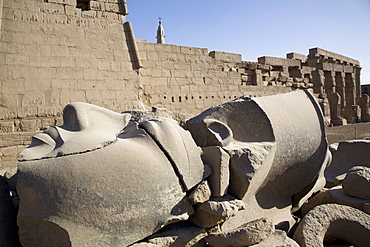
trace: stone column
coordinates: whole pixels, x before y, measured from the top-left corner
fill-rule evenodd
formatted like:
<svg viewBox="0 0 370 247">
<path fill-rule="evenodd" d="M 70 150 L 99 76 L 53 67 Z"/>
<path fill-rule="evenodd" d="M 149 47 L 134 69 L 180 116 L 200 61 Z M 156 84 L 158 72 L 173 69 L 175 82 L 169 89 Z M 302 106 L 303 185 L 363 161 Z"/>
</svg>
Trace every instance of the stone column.
<svg viewBox="0 0 370 247">
<path fill-rule="evenodd" d="M 254 80 L 255 84 L 259 86 L 263 85 L 262 73 L 261 70 L 256 69 L 254 72 Z"/>
<path fill-rule="evenodd" d="M 345 107 L 342 111 L 342 116 L 346 118 L 348 122 L 353 122 L 354 113 L 355 109 L 352 107 L 356 105 L 355 100 L 355 87 L 354 82 L 355 80 L 354 73 L 345 73 Z"/>
<path fill-rule="evenodd" d="M 345 82 L 344 84 L 345 73 L 341 72 L 336 72 L 335 83 L 336 81 L 336 92 L 340 95 L 341 101 L 340 100 L 341 109 L 344 109 L 345 105 Z"/>
<path fill-rule="evenodd" d="M 355 86 L 354 81 L 355 83 L 355 77 L 354 73 L 346 73 L 345 80 L 345 91 L 346 101 L 346 105 L 350 107 L 351 105 L 355 105 Z"/>
<path fill-rule="evenodd" d="M 324 86 L 325 92 L 329 98 L 331 94 L 335 93 L 335 72 L 331 71 L 324 71 L 325 81 Z"/>
<path fill-rule="evenodd" d="M 355 80 L 355 84 L 354 82 L 356 89 L 356 97 L 360 98 L 360 99 L 362 98 L 361 87 L 360 79 L 361 67 L 354 67 Z"/>
<path fill-rule="evenodd" d="M 329 104 L 330 106 L 330 113 L 331 121 L 334 126 L 344 125 L 348 123 L 347 122 L 346 119 L 342 118 L 340 115 L 341 110 L 341 106 L 340 101 L 341 103 L 341 96 L 338 94 L 340 93 L 333 93 L 329 96 L 330 98 Z"/>
<path fill-rule="evenodd" d="M 333 121 L 333 120 L 332 116 L 337 114 L 339 115 L 338 111 L 337 113 L 338 102 L 334 100 L 331 99 L 333 94 L 335 93 L 335 72 L 331 71 L 324 71 L 325 82 L 324 83 L 324 90 L 329 102 L 330 118 L 332 123 Z M 335 111 L 332 115 L 332 110 L 336 110 Z M 340 106 L 340 102 L 339 100 L 339 104 Z M 339 99 L 340 101 L 340 96 Z"/>
<path fill-rule="evenodd" d="M 366 94 L 364 94 L 361 99 L 361 118 L 363 122 L 370 122 L 370 118 L 369 103 L 369 96 Z"/>
<path fill-rule="evenodd" d="M 325 82 L 324 76 L 324 72 L 320 70 L 314 70 L 316 71 L 312 71 L 312 75 L 313 89 L 314 93 L 319 94 L 323 94 L 324 92 L 323 88 L 324 86 L 324 80 Z"/>
<path fill-rule="evenodd" d="M 355 97 L 355 101 L 356 105 L 362 106 L 362 96 L 360 80 L 360 74 L 361 68 L 359 67 L 354 67 L 353 69 L 354 75 Z"/>
</svg>

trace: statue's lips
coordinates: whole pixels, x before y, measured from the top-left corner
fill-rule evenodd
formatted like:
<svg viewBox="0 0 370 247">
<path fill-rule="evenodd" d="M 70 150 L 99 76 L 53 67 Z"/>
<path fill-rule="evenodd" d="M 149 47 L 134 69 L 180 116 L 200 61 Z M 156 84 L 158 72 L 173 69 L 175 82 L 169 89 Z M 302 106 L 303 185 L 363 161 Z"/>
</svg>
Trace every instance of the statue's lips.
<svg viewBox="0 0 370 247">
<path fill-rule="evenodd" d="M 43 133 L 39 133 L 32 137 L 39 140 L 39 141 L 52 147 L 55 147 L 56 146 L 56 142 L 49 134 Z"/>
</svg>

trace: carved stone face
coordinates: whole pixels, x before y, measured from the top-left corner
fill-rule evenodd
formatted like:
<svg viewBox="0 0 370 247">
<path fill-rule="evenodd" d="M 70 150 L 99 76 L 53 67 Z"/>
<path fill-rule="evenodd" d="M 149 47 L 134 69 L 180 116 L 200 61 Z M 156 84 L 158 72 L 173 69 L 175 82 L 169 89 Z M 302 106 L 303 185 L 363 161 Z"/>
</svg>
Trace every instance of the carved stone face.
<svg viewBox="0 0 370 247">
<path fill-rule="evenodd" d="M 83 103 L 74 103 L 67 106 L 64 111 L 64 125 L 59 127 L 51 127 L 41 134 L 34 135 L 32 145 L 21 154 L 18 175 L 18 192 L 21 199 L 18 220 L 21 242 L 26 243 L 37 242 L 39 246 L 55 246 L 56 242 L 79 246 L 116 246 L 127 245 L 148 236 L 170 222 L 185 219 L 192 213 L 192 208 L 186 196 L 186 188 L 194 186 L 202 180 L 203 172 L 203 165 L 200 159 L 200 152 L 188 133 L 180 128 L 175 121 L 165 119 L 127 125 L 131 114 L 120 114 L 95 106 Z M 167 128 L 168 137 L 182 138 L 182 146 L 174 145 L 161 134 L 162 128 Z M 184 154 L 188 155 L 187 150 L 193 150 L 193 156 L 187 160 L 188 164 L 179 164 L 176 160 Z M 59 232 L 60 239 L 47 238 L 56 235 L 47 232 Z M 188 177 L 193 172 L 200 173 L 199 176 Z"/>
</svg>

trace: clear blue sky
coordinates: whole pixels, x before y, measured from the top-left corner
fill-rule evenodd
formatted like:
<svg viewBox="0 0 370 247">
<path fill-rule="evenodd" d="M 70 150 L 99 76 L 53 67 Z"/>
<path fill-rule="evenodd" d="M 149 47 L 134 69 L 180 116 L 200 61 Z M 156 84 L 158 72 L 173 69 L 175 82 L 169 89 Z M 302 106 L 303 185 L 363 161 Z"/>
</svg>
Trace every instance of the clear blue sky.
<svg viewBox="0 0 370 247">
<path fill-rule="evenodd" d="M 318 47 L 349 57 L 359 60 L 362 67 L 362 84 L 370 84 L 370 0 L 236 0 L 230 1 L 216 0 L 126 0 L 130 13 L 126 20 L 132 22 L 136 38 L 144 39 L 150 42 L 156 42 L 156 32 L 158 25 L 158 17 L 162 17 L 162 21 L 166 34 L 166 44 L 206 48 L 210 51 L 222 51 L 242 54 L 244 61 L 257 61 L 257 57 L 264 56 L 286 57 L 286 53 L 295 52 L 307 55 L 309 48 Z"/>
</svg>

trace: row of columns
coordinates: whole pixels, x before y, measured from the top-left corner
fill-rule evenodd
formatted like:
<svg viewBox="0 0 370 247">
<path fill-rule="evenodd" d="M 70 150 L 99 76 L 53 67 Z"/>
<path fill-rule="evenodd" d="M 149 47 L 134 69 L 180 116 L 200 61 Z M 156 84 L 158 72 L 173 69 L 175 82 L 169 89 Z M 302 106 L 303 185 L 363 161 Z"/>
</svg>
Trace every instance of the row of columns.
<svg viewBox="0 0 370 247">
<path fill-rule="evenodd" d="M 333 125 L 343 125 L 349 122 L 354 123 L 360 121 L 370 121 L 369 116 L 369 98 L 361 95 L 360 76 L 360 68 L 354 67 L 354 71 L 352 73 L 331 71 L 316 70 L 312 73 L 314 85 L 314 93 L 319 94 L 323 98 L 327 97 L 329 102 L 330 118 Z"/>
</svg>

